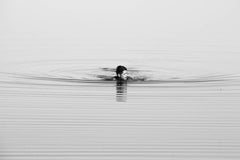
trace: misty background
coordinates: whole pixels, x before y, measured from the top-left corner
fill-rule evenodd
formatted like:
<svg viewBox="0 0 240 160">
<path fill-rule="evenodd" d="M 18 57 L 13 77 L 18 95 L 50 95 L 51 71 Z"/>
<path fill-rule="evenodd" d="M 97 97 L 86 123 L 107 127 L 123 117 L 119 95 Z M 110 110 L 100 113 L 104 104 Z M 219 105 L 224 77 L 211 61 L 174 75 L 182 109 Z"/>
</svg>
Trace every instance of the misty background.
<svg viewBox="0 0 240 160">
<path fill-rule="evenodd" d="M 215 159 L 240 160 L 240 69 L 239 64 L 240 54 L 240 23 L 239 19 L 240 11 L 240 1 L 232 0 L 107 0 L 0 0 L 0 155 L 0 159 L 8 160 L 57 159 L 92 159 L 135 159 L 139 160 L 162 159 L 170 160 Z M 112 78 L 115 74 L 115 67 L 120 64 L 126 66 L 133 81 L 124 82 L 106 81 L 103 77 Z"/>
<path fill-rule="evenodd" d="M 161 50 L 180 51 L 182 50 L 194 53 L 213 51 L 236 52 L 240 50 L 240 33 L 239 8 L 240 2 L 236 0 L 203 0 L 199 1 L 195 0 L 169 0 L 165 1 L 151 0 L 124 0 L 120 1 L 112 0 L 90 0 L 86 1 L 70 0 L 66 1 L 62 0 L 43 0 L 39 1 L 27 0 L 1 0 L 0 5 L 0 50 L 1 62 L 8 60 L 26 60 L 39 59 L 61 59 L 78 57 L 91 58 L 98 58 L 111 56 L 121 56 L 120 53 L 139 51 L 144 52 Z"/>
</svg>

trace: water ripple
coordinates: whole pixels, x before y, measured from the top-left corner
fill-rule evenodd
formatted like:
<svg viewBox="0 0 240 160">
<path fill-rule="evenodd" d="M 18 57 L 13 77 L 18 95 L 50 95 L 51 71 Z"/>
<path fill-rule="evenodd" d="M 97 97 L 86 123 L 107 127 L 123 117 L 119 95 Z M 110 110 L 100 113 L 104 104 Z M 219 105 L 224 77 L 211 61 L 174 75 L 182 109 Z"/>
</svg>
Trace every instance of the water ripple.
<svg viewBox="0 0 240 160">
<path fill-rule="evenodd" d="M 44 62 L 33 63 L 29 63 L 19 64 L 14 67 L 17 67 L 14 72 L 0 72 L 1 81 L 0 83 L 3 84 L 36 85 L 78 85 L 100 85 L 113 84 L 116 82 L 107 80 L 105 79 L 111 79 L 111 77 L 115 76 L 115 67 L 99 67 L 92 64 L 91 65 L 77 61 L 42 61 Z M 136 84 L 142 86 L 181 86 L 216 85 L 220 85 L 230 83 L 238 83 L 240 79 L 239 75 L 235 74 L 222 74 L 199 72 L 198 74 L 192 75 L 187 72 L 183 70 L 175 70 L 170 68 L 162 67 L 158 68 L 149 66 L 142 67 L 136 66 L 137 67 L 131 66 L 128 68 L 129 74 L 134 80 L 127 82 L 131 85 Z"/>
</svg>

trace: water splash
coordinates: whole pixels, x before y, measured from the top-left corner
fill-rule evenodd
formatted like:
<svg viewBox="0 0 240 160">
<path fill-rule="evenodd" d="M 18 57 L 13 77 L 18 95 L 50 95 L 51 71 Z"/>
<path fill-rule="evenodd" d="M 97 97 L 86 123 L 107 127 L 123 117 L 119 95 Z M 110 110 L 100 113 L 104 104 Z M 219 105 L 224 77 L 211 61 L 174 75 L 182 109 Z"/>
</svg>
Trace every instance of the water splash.
<svg viewBox="0 0 240 160">
<path fill-rule="evenodd" d="M 15 84 L 44 85 L 88 85 L 115 84 L 116 81 L 110 80 L 115 74 L 115 67 L 100 67 L 96 65 L 92 62 L 90 63 L 87 61 L 47 61 L 35 62 L 20 64 L 16 65 L 13 72 L 1 72 L 0 75 L 1 79 L 1 83 Z M 221 74 L 200 72 L 196 70 L 194 72 L 199 73 L 193 75 L 186 71 L 179 69 L 174 69 L 166 67 L 139 66 L 140 65 L 133 66 L 131 65 L 128 69 L 129 75 L 134 79 L 127 84 L 133 85 L 137 84 L 142 86 L 146 85 L 157 86 L 173 86 L 200 85 L 198 84 L 206 85 L 213 84 L 213 85 L 225 83 L 231 81 L 239 81 L 239 75 L 227 74 Z"/>
</svg>

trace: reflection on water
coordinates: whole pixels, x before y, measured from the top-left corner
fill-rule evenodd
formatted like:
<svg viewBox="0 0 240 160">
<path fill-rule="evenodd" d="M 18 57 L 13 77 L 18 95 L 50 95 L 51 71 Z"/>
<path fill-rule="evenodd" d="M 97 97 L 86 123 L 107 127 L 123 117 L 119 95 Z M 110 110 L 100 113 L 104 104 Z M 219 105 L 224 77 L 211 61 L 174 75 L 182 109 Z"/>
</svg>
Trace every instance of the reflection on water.
<svg viewBox="0 0 240 160">
<path fill-rule="evenodd" d="M 22 159 L 26 160 L 41 159 L 122 159 L 174 159 L 178 160 L 187 159 L 240 159 L 240 139 L 240 111 L 239 107 L 240 85 L 239 72 L 231 73 L 227 71 L 218 72 L 209 70 L 210 63 L 205 71 L 202 66 L 189 68 L 186 62 L 178 67 L 171 67 L 171 61 L 163 61 L 143 65 L 145 66 L 128 64 L 129 73 L 135 80 L 127 82 L 110 80 L 115 74 L 115 68 L 117 60 L 103 63 L 107 66 L 95 66 L 100 62 L 92 60 L 74 60 L 48 61 L 34 62 L 21 64 L 17 63 L 12 65 L 2 66 L 0 72 L 0 137 L 1 141 L 0 148 L 0 159 L 9 160 L 17 160 Z M 6 67 L 7 71 L 2 69 Z"/>
<path fill-rule="evenodd" d="M 172 0 L 127 0 L 123 1 L 99 0 L 0 0 L 0 160 L 240 160 L 240 44 L 240 31 L 239 12 L 240 0 L 212 0 L 208 1 Z M 130 82 L 118 82 L 111 80 L 115 73 L 115 68 L 119 64 L 127 67 L 130 75 L 134 80 Z"/>
<path fill-rule="evenodd" d="M 116 101 L 119 102 L 126 102 L 127 100 L 127 82 L 125 81 L 116 81 Z"/>
</svg>

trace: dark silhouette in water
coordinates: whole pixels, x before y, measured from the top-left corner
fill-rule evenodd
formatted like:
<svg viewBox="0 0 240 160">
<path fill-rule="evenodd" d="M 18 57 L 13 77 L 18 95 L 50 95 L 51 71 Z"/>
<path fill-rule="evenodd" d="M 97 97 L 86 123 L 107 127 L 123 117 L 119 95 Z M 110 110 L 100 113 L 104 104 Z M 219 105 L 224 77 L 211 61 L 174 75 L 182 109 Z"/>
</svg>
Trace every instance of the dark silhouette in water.
<svg viewBox="0 0 240 160">
<path fill-rule="evenodd" d="M 132 81 L 130 82 L 139 81 L 144 81 L 147 79 L 143 77 L 137 77 L 131 78 L 133 77 L 128 76 L 128 72 L 126 67 L 121 65 L 120 65 L 118 66 L 117 66 L 115 70 L 116 76 L 110 77 L 111 76 L 101 75 L 97 75 L 97 77 L 102 79 L 106 81 Z M 103 69 L 106 70 L 106 68 Z M 109 71 L 108 69 L 107 71 Z M 111 69 L 110 71 L 112 71 Z"/>
<path fill-rule="evenodd" d="M 118 67 L 117 65 L 116 72 L 116 77 L 115 75 L 114 80 L 121 81 L 125 81 L 132 80 L 134 79 L 128 76 L 127 68 L 124 66 L 119 65 Z"/>
<path fill-rule="evenodd" d="M 118 67 L 117 65 L 116 72 L 117 76 L 121 76 L 121 75 L 123 72 L 124 71 L 128 69 L 124 66 L 119 65 Z"/>
<path fill-rule="evenodd" d="M 132 80 L 132 78 L 128 76 L 127 70 L 128 69 L 124 66 L 119 65 L 119 67 L 118 65 L 116 69 L 115 73 L 116 71 L 116 77 L 115 75 L 114 80 L 116 80 L 116 101 L 121 102 L 125 102 L 127 99 L 127 82 L 128 80 Z"/>
</svg>

